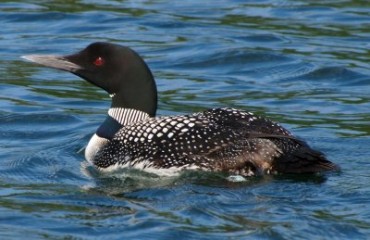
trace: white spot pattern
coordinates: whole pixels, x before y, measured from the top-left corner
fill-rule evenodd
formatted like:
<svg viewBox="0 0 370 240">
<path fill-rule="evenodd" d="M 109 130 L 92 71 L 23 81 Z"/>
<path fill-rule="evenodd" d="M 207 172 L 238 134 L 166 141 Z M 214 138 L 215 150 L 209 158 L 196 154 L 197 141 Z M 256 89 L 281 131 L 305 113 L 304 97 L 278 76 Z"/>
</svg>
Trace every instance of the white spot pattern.
<svg viewBox="0 0 370 240">
<path fill-rule="evenodd" d="M 230 108 L 218 108 L 190 115 L 150 118 L 146 115 L 135 112 L 136 116 L 141 116 L 141 120 L 127 124 L 116 133 L 110 143 L 105 145 L 94 157 L 93 161 L 95 165 L 104 169 L 114 165 L 133 166 L 145 162 L 142 168 L 180 168 L 186 165 L 190 165 L 197 168 L 208 170 L 226 171 L 243 175 L 251 172 L 270 171 L 271 165 L 274 159 L 281 156 L 282 152 L 291 151 L 300 145 L 289 139 L 294 137 L 278 124 L 264 118 L 256 116 L 251 113 Z M 270 135 L 283 136 L 280 138 L 268 137 Z M 136 117 L 129 116 L 130 120 Z"/>
</svg>

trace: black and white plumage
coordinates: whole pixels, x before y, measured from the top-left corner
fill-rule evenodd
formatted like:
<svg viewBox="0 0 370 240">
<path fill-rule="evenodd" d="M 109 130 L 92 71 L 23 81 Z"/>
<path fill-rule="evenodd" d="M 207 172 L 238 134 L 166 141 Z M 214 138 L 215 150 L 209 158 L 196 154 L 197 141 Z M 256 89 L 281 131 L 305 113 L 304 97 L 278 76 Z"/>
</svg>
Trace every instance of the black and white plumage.
<svg viewBox="0 0 370 240">
<path fill-rule="evenodd" d="M 184 169 L 196 169 L 221 172 L 246 176 L 255 174 L 274 173 L 311 173 L 339 169 L 336 165 L 327 160 L 322 153 L 311 149 L 307 144 L 293 136 L 289 131 L 272 121 L 245 111 L 229 108 L 216 108 L 188 115 L 155 117 L 157 102 L 157 94 L 155 82 L 149 69 L 139 55 L 129 48 L 118 45 L 106 43 L 94 43 L 78 53 L 69 56 L 31 55 L 24 58 L 49 67 L 69 71 L 102 88 L 112 95 L 112 105 L 108 112 L 107 118 L 94 135 L 87 146 L 85 154 L 87 160 L 101 170 L 110 170 L 120 167 L 134 167 L 164 175 L 172 174 Z"/>
</svg>

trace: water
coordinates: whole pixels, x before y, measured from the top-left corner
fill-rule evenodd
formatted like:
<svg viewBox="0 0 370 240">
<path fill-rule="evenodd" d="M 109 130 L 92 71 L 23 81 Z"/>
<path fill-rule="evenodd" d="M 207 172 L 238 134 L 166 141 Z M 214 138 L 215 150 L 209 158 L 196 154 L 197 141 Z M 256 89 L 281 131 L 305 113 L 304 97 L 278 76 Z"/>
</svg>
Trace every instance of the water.
<svg viewBox="0 0 370 240">
<path fill-rule="evenodd" d="M 302 1 L 267 0 L 261 1 L 102 1 L 0 1 L 0 76 L 0 239 L 59 239 L 243 239 L 248 238 L 271 239 L 370 239 L 370 159 L 369 154 L 370 124 L 370 6 L 367 1 Z M 108 41 L 130 46 L 136 50 L 146 59 L 157 80 L 159 92 L 159 115 L 187 113 L 217 106 L 227 106 L 245 109 L 267 116 L 280 122 L 342 167 L 342 173 L 319 176 L 268 176 L 248 179 L 244 182 L 234 183 L 217 174 L 186 173 L 176 178 L 161 178 L 140 172 L 124 172 L 119 175 L 102 175 L 85 168 L 82 149 L 105 116 L 109 103 L 107 94 L 70 74 L 43 68 L 21 60 L 19 56 L 32 53 L 65 54 L 81 49 L 93 41 Z"/>
</svg>

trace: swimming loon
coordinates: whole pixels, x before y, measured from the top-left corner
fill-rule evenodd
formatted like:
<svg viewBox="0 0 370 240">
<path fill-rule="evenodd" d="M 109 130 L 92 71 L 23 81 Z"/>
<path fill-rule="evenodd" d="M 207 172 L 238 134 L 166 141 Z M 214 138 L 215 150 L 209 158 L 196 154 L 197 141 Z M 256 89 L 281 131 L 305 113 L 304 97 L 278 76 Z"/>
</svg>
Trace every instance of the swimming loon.
<svg viewBox="0 0 370 240">
<path fill-rule="evenodd" d="M 111 43 L 97 42 L 91 44 L 84 49 L 74 54 L 65 56 L 45 55 L 28 55 L 22 57 L 28 60 L 49 67 L 70 72 L 103 89 L 111 95 L 112 102 L 106 119 L 93 136 L 86 147 L 85 154 L 86 159 L 99 169 L 107 171 L 125 167 L 131 167 L 154 172 L 160 175 L 170 175 L 186 169 L 195 169 L 247 176 L 265 174 L 288 173 L 312 173 L 338 169 L 337 165 L 327 160 L 321 152 L 312 149 L 304 142 L 298 139 L 277 123 L 265 118 L 246 111 L 229 108 L 215 108 L 188 115 L 156 117 L 157 103 L 157 89 L 152 73 L 142 58 L 130 48 Z"/>
</svg>

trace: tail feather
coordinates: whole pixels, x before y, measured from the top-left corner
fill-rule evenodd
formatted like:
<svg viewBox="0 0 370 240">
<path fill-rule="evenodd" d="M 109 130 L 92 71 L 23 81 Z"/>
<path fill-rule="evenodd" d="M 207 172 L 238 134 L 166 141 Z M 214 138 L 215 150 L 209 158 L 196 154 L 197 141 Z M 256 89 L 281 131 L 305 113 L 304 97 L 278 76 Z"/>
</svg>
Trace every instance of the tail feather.
<svg viewBox="0 0 370 240">
<path fill-rule="evenodd" d="M 284 154 L 274 161 L 273 165 L 273 169 L 278 172 L 283 173 L 314 173 L 328 171 L 336 171 L 340 170 L 338 166 L 327 159 L 324 154 L 318 151 L 314 150 L 307 146 L 301 146 L 288 154 Z"/>
<path fill-rule="evenodd" d="M 270 139 L 282 149 L 282 155 L 274 160 L 272 164 L 272 170 L 276 172 L 283 173 L 314 173 L 328 171 L 339 171 L 340 167 L 328 160 L 322 152 L 314 150 L 305 142 L 293 136 L 288 136 L 267 134 L 263 135 L 259 135 L 260 138 L 266 138 Z"/>
</svg>

